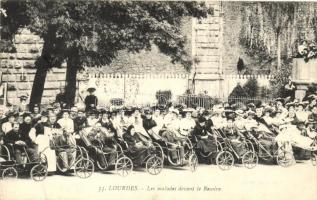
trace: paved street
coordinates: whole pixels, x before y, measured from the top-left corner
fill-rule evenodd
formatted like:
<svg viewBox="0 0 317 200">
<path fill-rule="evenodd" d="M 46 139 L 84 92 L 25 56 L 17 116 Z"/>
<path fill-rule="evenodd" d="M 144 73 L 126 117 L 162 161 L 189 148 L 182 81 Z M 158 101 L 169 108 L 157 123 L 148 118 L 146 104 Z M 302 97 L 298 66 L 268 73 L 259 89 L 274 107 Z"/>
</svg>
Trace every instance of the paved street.
<svg viewBox="0 0 317 200">
<path fill-rule="evenodd" d="M 312 166 L 309 160 L 287 168 L 271 165 L 264 165 L 262 164 L 251 170 L 245 168 L 241 166 L 236 166 L 228 171 L 222 171 L 215 165 L 207 165 L 201 164 L 194 174 L 187 168 L 165 168 L 162 173 L 156 176 L 149 175 L 142 169 L 136 169 L 129 177 L 121 177 L 112 172 L 96 172 L 88 179 L 81 179 L 72 175 L 66 176 L 56 175 L 47 177 L 43 182 L 36 182 L 26 179 L 11 180 L 0 183 L 0 199 L 104 199 L 194 199 L 233 199 L 237 200 L 254 199 L 258 199 L 271 200 L 275 199 L 290 200 L 294 199 L 317 200 L 317 191 L 315 187 L 317 184 L 317 168 Z"/>
</svg>

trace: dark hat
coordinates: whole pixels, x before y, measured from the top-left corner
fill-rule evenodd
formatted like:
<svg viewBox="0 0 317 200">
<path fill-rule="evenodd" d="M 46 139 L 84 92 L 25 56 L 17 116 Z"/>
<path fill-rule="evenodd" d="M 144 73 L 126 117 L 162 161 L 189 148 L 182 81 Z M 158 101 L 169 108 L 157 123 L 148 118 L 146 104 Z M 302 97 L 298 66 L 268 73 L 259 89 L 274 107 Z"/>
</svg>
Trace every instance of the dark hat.
<svg viewBox="0 0 317 200">
<path fill-rule="evenodd" d="M 206 116 L 212 114 L 208 111 L 207 110 L 203 111 L 202 116 Z"/>
<path fill-rule="evenodd" d="M 17 113 L 13 112 L 9 112 L 8 114 L 7 112 L 7 116 L 8 118 L 13 117 L 17 117 Z"/>
<path fill-rule="evenodd" d="M 285 102 L 283 98 L 277 98 L 276 97 L 275 102 L 281 102 L 283 105 L 284 103 Z"/>
<path fill-rule="evenodd" d="M 254 103 L 251 102 L 247 104 L 247 107 L 251 108 L 255 108 L 256 107 Z"/>
<path fill-rule="evenodd" d="M 260 108 L 264 107 L 263 102 L 261 101 L 257 101 L 255 105 L 256 108 Z"/>
<path fill-rule="evenodd" d="M 145 115 L 151 115 L 152 113 L 152 111 L 150 110 L 145 110 L 144 114 L 145 112 Z"/>
<path fill-rule="evenodd" d="M 88 115 L 92 115 L 97 114 L 96 110 L 91 109 L 91 111 L 90 109 L 87 113 Z"/>
<path fill-rule="evenodd" d="M 285 104 L 286 107 L 290 107 L 292 106 L 299 105 L 294 103 L 294 102 L 290 102 Z"/>
<path fill-rule="evenodd" d="M 103 115 L 104 114 L 110 115 L 111 113 L 109 111 L 105 110 L 101 110 L 100 113 L 101 114 Z"/>
<path fill-rule="evenodd" d="M 41 116 L 43 116 L 47 117 L 49 115 L 48 111 L 42 111 L 41 114 Z"/>
<path fill-rule="evenodd" d="M 70 111 L 70 109 L 65 109 L 67 108 L 63 109 L 62 108 L 62 113 L 67 112 L 69 113 Z"/>
<path fill-rule="evenodd" d="M 31 117 L 31 113 L 29 112 L 24 112 L 23 114 L 23 118 L 30 117 Z"/>
<path fill-rule="evenodd" d="M 309 118 L 306 122 L 306 124 L 316 124 L 317 122 L 317 121 L 312 118 Z"/>
<path fill-rule="evenodd" d="M 204 117 L 200 116 L 198 119 L 198 122 L 201 123 L 206 122 L 206 119 Z"/>
<path fill-rule="evenodd" d="M 40 107 L 39 104 L 34 104 L 33 108 L 34 107 L 38 107 L 39 108 Z"/>
<path fill-rule="evenodd" d="M 18 97 L 22 100 L 27 100 L 28 98 L 28 96 L 24 95 L 22 95 Z"/>
<path fill-rule="evenodd" d="M 234 112 L 232 113 L 231 113 L 226 116 L 227 120 L 234 120 L 236 116 Z"/>
<path fill-rule="evenodd" d="M 88 93 L 89 92 L 93 92 L 96 91 L 96 88 L 92 87 L 91 87 L 87 88 Z"/>
</svg>

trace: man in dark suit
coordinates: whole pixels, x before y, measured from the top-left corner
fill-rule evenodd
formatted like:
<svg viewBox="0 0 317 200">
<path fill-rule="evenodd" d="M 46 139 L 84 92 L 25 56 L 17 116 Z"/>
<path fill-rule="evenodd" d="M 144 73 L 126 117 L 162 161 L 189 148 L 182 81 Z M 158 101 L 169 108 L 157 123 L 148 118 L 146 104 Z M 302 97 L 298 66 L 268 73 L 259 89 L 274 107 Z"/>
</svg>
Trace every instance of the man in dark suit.
<svg viewBox="0 0 317 200">
<path fill-rule="evenodd" d="M 61 109 L 66 108 L 67 104 L 67 99 L 66 97 L 64 88 L 60 88 L 60 94 L 59 92 L 56 96 L 55 102 L 59 103 L 59 104 L 61 108 Z"/>
</svg>

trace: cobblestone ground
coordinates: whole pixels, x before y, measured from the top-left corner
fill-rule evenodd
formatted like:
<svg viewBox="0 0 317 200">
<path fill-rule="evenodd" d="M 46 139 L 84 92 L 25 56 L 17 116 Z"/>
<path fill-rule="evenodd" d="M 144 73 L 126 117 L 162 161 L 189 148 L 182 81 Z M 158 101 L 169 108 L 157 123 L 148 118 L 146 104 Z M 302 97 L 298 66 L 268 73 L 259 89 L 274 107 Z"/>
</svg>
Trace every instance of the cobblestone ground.
<svg viewBox="0 0 317 200">
<path fill-rule="evenodd" d="M 120 177 L 114 171 L 104 172 L 95 172 L 89 179 L 80 179 L 72 174 L 66 175 L 55 175 L 47 177 L 43 182 L 35 182 L 29 179 L 24 179 L 0 181 L 0 199 L 77 199 L 165 199 L 232 199 L 237 200 L 258 199 L 271 200 L 275 199 L 288 200 L 298 199 L 313 200 L 317 200 L 317 167 L 313 167 L 310 161 L 304 161 L 287 168 L 280 167 L 275 165 L 266 165 L 260 164 L 255 168 L 250 170 L 238 165 L 227 171 L 222 171 L 215 165 L 210 165 L 200 164 L 196 172 L 191 172 L 188 167 L 180 168 L 165 168 L 159 175 L 155 176 L 146 173 L 143 168 L 134 170 L 133 173 L 126 177 Z"/>
</svg>

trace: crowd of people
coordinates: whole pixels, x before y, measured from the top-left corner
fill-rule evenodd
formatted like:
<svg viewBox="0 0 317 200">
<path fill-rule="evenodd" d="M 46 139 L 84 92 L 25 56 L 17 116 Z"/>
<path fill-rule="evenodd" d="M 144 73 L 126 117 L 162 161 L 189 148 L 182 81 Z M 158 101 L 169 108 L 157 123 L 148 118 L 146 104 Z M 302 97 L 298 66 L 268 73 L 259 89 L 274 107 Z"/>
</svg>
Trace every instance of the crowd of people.
<svg viewBox="0 0 317 200">
<path fill-rule="evenodd" d="M 59 101 L 45 108 L 35 105 L 32 110 L 27 110 L 27 107 L 0 107 L 0 144 L 14 147 L 11 153 L 18 163 L 22 163 L 21 154 L 24 148 L 32 161 L 39 159 L 39 152 L 49 149 L 45 152 L 48 158 L 48 171 L 56 171 L 56 153 L 61 154 L 65 159 L 64 167 L 70 166 L 76 157 L 74 152 L 58 151 L 53 146 L 76 146 L 81 138 L 81 130 L 90 126 L 95 134 L 108 134 L 105 138 L 121 139 L 125 141 L 136 150 L 144 149 L 153 140 L 163 140 L 174 147 L 181 146 L 184 138 L 194 136 L 198 139 L 197 147 L 203 152 L 211 152 L 214 148 L 213 141 L 216 137 L 212 130 L 215 129 L 222 130 L 231 141 L 238 143 L 244 137 L 243 132 L 250 132 L 259 138 L 276 138 L 277 142 L 290 141 L 301 147 L 316 150 L 317 110 L 317 95 L 311 95 L 306 102 L 295 101 L 286 103 L 280 98 L 268 103 L 260 102 L 256 103 L 236 104 L 222 103 L 215 105 L 209 110 L 202 108 L 188 108 L 183 105 L 172 105 L 165 107 L 148 107 L 142 108 L 128 107 L 112 110 L 105 108 L 100 108 L 90 104 L 85 108 L 72 107 L 68 109 L 63 107 Z M 282 131 L 286 127 L 294 127 L 297 131 Z M 111 148 L 105 139 L 105 146 Z"/>
</svg>

